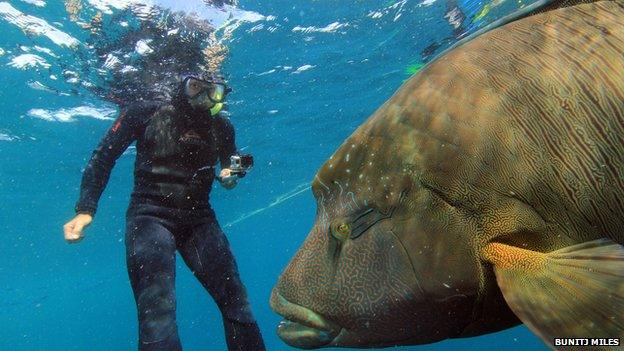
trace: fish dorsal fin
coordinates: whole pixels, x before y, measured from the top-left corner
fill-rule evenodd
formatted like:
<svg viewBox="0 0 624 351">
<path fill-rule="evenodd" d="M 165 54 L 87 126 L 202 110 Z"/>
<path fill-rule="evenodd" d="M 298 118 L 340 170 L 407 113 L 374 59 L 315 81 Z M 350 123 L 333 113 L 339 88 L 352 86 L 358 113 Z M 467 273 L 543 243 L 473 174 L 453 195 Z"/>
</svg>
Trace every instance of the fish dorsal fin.
<svg viewBox="0 0 624 351">
<path fill-rule="evenodd" d="M 535 333 L 541 337 L 544 342 L 556 349 L 553 338 L 599 338 L 623 340 L 624 336 L 624 247 L 606 239 L 601 239 L 568 247 L 548 253 L 537 252 L 499 243 L 488 244 L 482 251 L 482 257 L 493 264 L 497 282 L 511 310 Z M 600 346 L 591 348 L 595 350 L 601 350 Z M 605 350 L 610 348 L 604 345 Z"/>
<path fill-rule="evenodd" d="M 429 61 L 432 62 L 459 46 L 468 42 L 492 30 L 518 20 L 540 13 L 560 8 L 568 7 L 584 3 L 592 3 L 600 0 L 538 0 L 503 17 L 497 20 L 461 39 L 440 53 L 433 60 Z"/>
</svg>

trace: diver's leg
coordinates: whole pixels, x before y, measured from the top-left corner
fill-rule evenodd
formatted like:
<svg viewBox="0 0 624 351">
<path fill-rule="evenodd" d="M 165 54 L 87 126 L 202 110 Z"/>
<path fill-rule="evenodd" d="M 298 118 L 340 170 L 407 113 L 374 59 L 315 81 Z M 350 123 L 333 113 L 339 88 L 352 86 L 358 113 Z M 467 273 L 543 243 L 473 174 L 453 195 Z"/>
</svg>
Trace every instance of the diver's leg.
<svg viewBox="0 0 624 351">
<path fill-rule="evenodd" d="M 161 218 L 137 214 L 133 214 L 130 210 L 127 219 L 126 246 L 127 267 L 138 311 L 139 329 L 139 351 L 161 351 L 182 350 L 178 335 L 175 314 L 175 244 L 173 236 L 165 227 Z"/>
<path fill-rule="evenodd" d="M 236 263 L 228 242 L 223 232 L 214 218 L 207 219 L 207 221 L 193 227 L 178 246 L 181 255 L 193 273 L 215 300 L 222 314 L 228 347 L 229 351 L 261 351 L 265 349 L 261 334 L 250 308 L 246 291 L 241 281 Z"/>
</svg>

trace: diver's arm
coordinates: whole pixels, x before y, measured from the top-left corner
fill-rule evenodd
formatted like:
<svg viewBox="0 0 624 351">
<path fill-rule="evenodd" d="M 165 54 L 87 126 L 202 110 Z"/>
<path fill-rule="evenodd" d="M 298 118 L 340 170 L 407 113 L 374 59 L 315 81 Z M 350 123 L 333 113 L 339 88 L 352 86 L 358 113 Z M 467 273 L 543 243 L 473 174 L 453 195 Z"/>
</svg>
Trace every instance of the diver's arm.
<svg viewBox="0 0 624 351">
<path fill-rule="evenodd" d="M 64 235 L 66 240 L 71 243 L 79 242 L 83 237 L 83 230 L 91 223 L 97 208 L 98 201 L 108 181 L 111 170 L 114 165 L 116 160 L 121 154 L 130 144 L 134 138 L 133 126 L 129 123 L 128 112 L 124 110 L 106 134 L 92 154 L 92 156 L 84 170 L 81 183 L 79 199 L 75 206 L 76 216 L 63 226 Z"/>
<path fill-rule="evenodd" d="M 82 175 L 82 182 L 80 186 L 80 196 L 75 208 L 77 215 L 63 226 L 63 230 L 66 240 L 71 243 L 79 242 L 83 237 L 83 231 L 91 222 L 96 211 L 98 202 L 110 175 L 111 170 L 119 157 L 137 137 L 146 118 L 154 113 L 160 106 L 156 103 L 146 103 L 134 105 L 122 111 L 119 117 L 108 131 L 92 155 Z"/>
<path fill-rule="evenodd" d="M 80 190 L 80 195 L 75 207 L 76 214 L 88 214 L 93 216 L 96 212 L 99 199 L 108 181 L 112 169 L 117 159 L 135 139 L 135 124 L 133 121 L 132 109 L 122 111 L 120 115 L 106 134 L 92 154 L 91 158 L 84 169 Z"/>
<path fill-rule="evenodd" d="M 123 110 L 119 117 L 108 131 L 92 155 L 83 173 L 79 199 L 75 207 L 76 216 L 63 226 L 65 239 L 70 243 L 80 241 L 83 237 L 83 231 L 91 222 L 97 208 L 98 201 L 108 181 L 111 170 L 117 159 L 136 137 L 136 133 L 143 116 L 155 112 L 155 106 L 140 105 Z"/>
<path fill-rule="evenodd" d="M 219 157 L 221 168 L 220 174 L 217 178 L 222 186 L 228 190 L 232 189 L 237 185 L 238 179 L 237 175 L 232 175 L 229 168 L 230 166 L 230 157 L 238 152 L 237 151 L 235 141 L 235 135 L 234 128 L 228 118 L 224 117 L 220 117 L 220 123 L 218 126 L 218 131 L 220 143 L 219 152 Z"/>
</svg>

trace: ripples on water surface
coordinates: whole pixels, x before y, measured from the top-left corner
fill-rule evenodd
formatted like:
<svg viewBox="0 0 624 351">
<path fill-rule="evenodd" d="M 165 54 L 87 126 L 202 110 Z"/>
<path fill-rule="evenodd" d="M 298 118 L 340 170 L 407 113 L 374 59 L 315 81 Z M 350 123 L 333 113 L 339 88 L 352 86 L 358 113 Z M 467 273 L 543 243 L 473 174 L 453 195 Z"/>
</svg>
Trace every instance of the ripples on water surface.
<svg viewBox="0 0 624 351">
<path fill-rule="evenodd" d="M 463 18 L 442 0 L 408 1 L 244 1 L 240 3 L 162 0 L 142 2 L 129 0 L 14 0 L 0 2 L 0 70 L 3 84 L 0 93 L 0 227 L 3 231 L 0 260 L 0 350 L 135 350 L 137 329 L 135 309 L 125 271 L 123 240 L 124 214 L 131 188 L 132 147 L 120 158 L 100 203 L 99 213 L 82 244 L 70 246 L 62 241 L 61 226 L 72 215 L 82 169 L 90 153 L 118 111 L 118 106 L 140 98 L 165 99 L 176 72 L 197 68 L 221 66 L 234 89 L 229 107 L 238 135 L 238 145 L 256 156 L 256 168 L 232 193 L 215 188 L 211 200 L 230 239 L 269 350 L 289 350 L 274 334 L 279 317 L 268 310 L 268 296 L 277 276 L 303 240 L 313 220 L 314 206 L 307 186 L 319 166 L 349 134 L 430 57 L 455 41 L 444 39 L 473 30 L 525 3 L 509 1 L 459 3 L 465 14 Z M 186 350 L 223 350 L 225 346 L 218 309 L 186 269 L 178 262 L 178 324 Z M 413 349 L 543 349 L 541 343 L 523 327 L 490 336 L 428 345 Z"/>
</svg>

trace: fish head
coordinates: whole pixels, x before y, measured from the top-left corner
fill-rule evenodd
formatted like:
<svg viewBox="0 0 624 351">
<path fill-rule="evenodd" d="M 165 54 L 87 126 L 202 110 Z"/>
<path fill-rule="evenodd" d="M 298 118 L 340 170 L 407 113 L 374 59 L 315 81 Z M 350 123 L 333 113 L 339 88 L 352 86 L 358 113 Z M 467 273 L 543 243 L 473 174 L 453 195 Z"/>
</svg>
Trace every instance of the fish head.
<svg viewBox="0 0 624 351">
<path fill-rule="evenodd" d="M 429 343 L 460 335 L 474 319 L 473 313 L 479 284 L 478 260 L 470 248 L 470 241 L 476 229 L 458 213 L 421 182 L 423 177 L 418 158 L 400 135 L 389 130 L 392 126 L 374 117 L 353 134 L 319 170 L 311 186 L 318 206 L 315 223 L 301 247 L 284 270 L 271 296 L 271 308 L 286 319 L 278 326 L 278 335 L 289 345 L 302 348 L 340 347 L 378 347 Z"/>
</svg>

